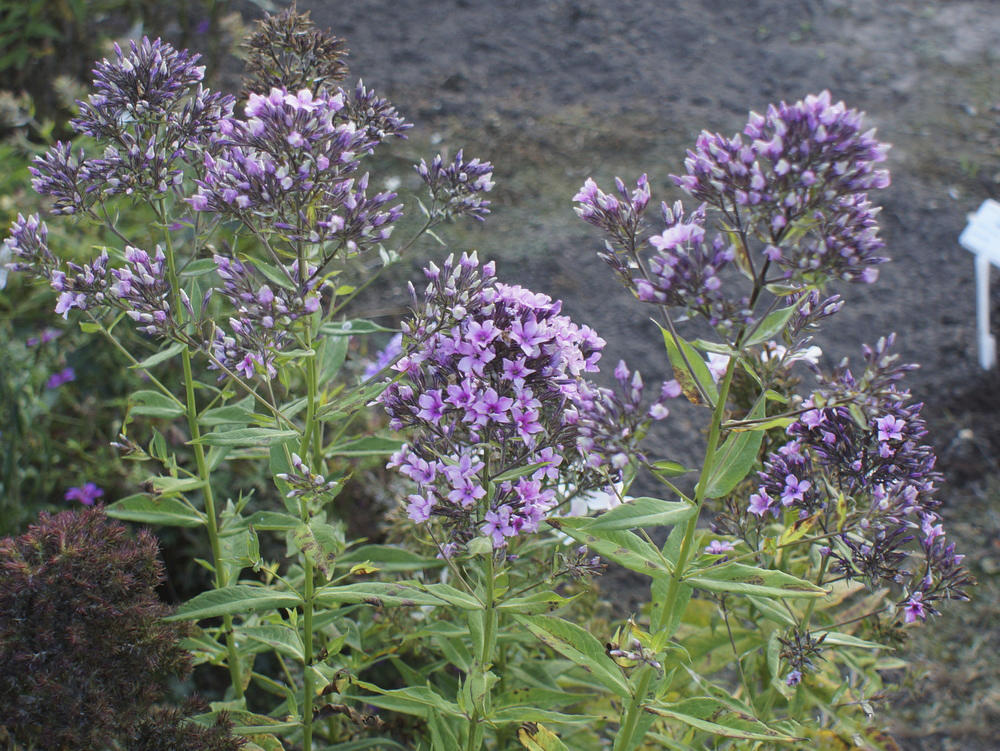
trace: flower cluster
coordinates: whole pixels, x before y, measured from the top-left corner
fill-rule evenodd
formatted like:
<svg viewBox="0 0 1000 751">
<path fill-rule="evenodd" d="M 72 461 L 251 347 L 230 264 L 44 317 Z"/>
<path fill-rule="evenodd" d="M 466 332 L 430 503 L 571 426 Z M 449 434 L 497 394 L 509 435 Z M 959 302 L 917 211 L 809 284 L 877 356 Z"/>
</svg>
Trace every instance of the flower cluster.
<svg viewBox="0 0 1000 751">
<path fill-rule="evenodd" d="M 361 155 L 371 151 L 378 142 L 370 128 L 353 123 L 344 104 L 344 92 L 316 96 L 309 88 L 292 93 L 283 88 L 273 88 L 268 95 L 251 94 L 245 109 L 246 119 L 229 118 L 220 124 L 222 136 L 213 152 L 205 155 L 204 174 L 196 182 L 199 188 L 189 200 L 193 209 L 233 216 L 264 232 L 277 232 L 288 240 L 315 244 L 332 242 L 353 255 L 386 239 L 401 213 L 400 206 L 386 206 L 396 195 L 388 191 L 367 196 L 368 176 L 356 180 L 346 176 L 358 169 Z"/>
<path fill-rule="evenodd" d="M 205 68 L 196 64 L 199 56 L 176 50 L 169 43 L 145 38 L 140 43 L 132 42 L 127 52 L 115 45 L 113 60 L 103 60 L 94 70 L 94 92 L 80 105 L 80 115 L 71 123 L 77 132 L 94 137 L 105 149 L 99 158 L 87 159 L 82 151 L 74 154 L 69 143 L 58 143 L 45 155 L 36 159 L 32 169 L 33 185 L 37 192 L 54 197 L 55 213 L 91 212 L 94 202 L 116 195 L 162 197 L 182 183 L 184 165 L 192 160 L 208 142 L 220 122 L 231 115 L 234 97 L 210 91 L 201 85 Z"/>
<path fill-rule="evenodd" d="M 888 173 L 875 167 L 884 160 L 887 146 L 877 141 L 872 131 L 861 132 L 861 114 L 831 100 L 829 91 L 797 102 L 769 107 L 766 115 L 751 114 L 743 135 L 725 136 L 703 132 L 685 161 L 686 174 L 672 177 L 677 185 L 703 204 L 685 218 L 682 204 L 661 204 L 665 228 L 646 237 L 643 215 L 650 200 L 649 180 L 643 175 L 632 190 L 616 177 L 616 193 L 605 193 L 589 178 L 574 198 L 579 216 L 605 233 L 607 246 L 600 256 L 612 266 L 621 281 L 642 301 L 673 307 L 701 315 L 723 333 L 752 322 L 751 301 L 756 303 L 764 286 L 779 282 L 788 290 L 838 279 L 871 283 L 877 278 L 877 266 L 887 260 L 879 254 L 885 245 L 878 237 L 877 211 L 868 200 L 868 191 L 888 186 Z M 743 296 L 719 273 L 732 264 L 754 283 L 753 292 Z M 712 207 L 720 232 L 708 238 L 708 208 Z"/>
<path fill-rule="evenodd" d="M 806 409 L 787 429 L 790 440 L 766 458 L 757 490 L 749 497 L 748 513 L 761 518 L 790 509 L 801 519 L 814 518 L 822 532 L 837 535 L 826 551 L 834 563 L 833 570 L 850 579 L 863 579 L 872 589 L 884 584 L 909 584 L 907 621 L 928 612 L 932 601 L 946 597 L 965 598 L 961 588 L 967 581 L 953 546 L 945 545 L 936 511 L 939 507 L 934 451 L 924 441 L 927 430 L 920 413 L 922 405 L 909 403 L 909 393 L 898 390 L 896 383 L 904 371 L 886 351 L 891 340 L 866 351 L 870 363 L 860 381 L 869 392 L 864 409 L 852 409 L 829 396 L 837 390 L 832 383 L 805 405 Z M 839 392 L 855 392 L 859 385 L 844 365 L 841 370 Z M 914 555 L 923 559 L 924 575 L 916 578 L 903 566 Z"/>
<path fill-rule="evenodd" d="M 878 255 L 884 244 L 877 238 L 876 211 L 867 200 L 866 191 L 888 187 L 889 173 L 876 167 L 885 160 L 888 146 L 876 140 L 873 131 L 862 132 L 862 113 L 847 109 L 843 102 L 833 103 L 828 90 L 795 103 L 768 106 L 765 116 L 752 112 L 742 134 L 728 138 L 703 131 L 685 160 L 686 175 L 672 176 L 676 184 L 693 197 L 721 209 L 728 219 L 742 218 L 744 231 L 762 239 L 764 258 L 783 267 L 786 278 L 807 271 L 869 284 L 877 278 L 876 266 L 886 260 Z M 784 246 L 791 228 L 809 229 L 807 240 L 796 248 Z"/>
<path fill-rule="evenodd" d="M 417 173 L 428 186 L 435 201 L 434 211 L 444 218 L 468 216 L 481 220 L 489 213 L 490 202 L 482 196 L 493 188 L 492 173 L 493 168 L 491 162 L 481 162 L 478 158 L 466 161 L 462 150 L 459 150 L 451 163 L 446 165 L 441 155 L 436 155 L 429 166 L 424 159 L 416 167 Z"/>
<path fill-rule="evenodd" d="M 293 321 L 320 309 L 321 301 L 318 286 L 320 280 L 313 265 L 305 268 L 306 282 L 300 278 L 298 263 L 294 262 L 285 270 L 288 275 L 287 286 L 275 285 L 274 290 L 269 284 L 260 282 L 251 263 L 244 263 L 238 259 L 216 254 L 212 257 L 223 285 L 215 290 L 229 301 L 233 308 L 233 314 L 229 319 L 230 335 L 217 327 L 211 345 L 214 361 L 210 367 L 222 367 L 250 378 L 259 370 L 269 377 L 276 375 L 274 359 L 283 344 L 289 341 L 289 329 Z M 294 290 L 305 290 L 302 295 Z"/>
<path fill-rule="evenodd" d="M 578 326 L 559 313 L 561 304 L 544 295 L 495 281 L 493 263 L 480 266 L 475 254 L 463 256 L 456 265 L 450 256 L 442 268 L 432 265 L 425 272 L 429 281 L 422 303 L 414 300 L 416 316 L 405 323 L 406 353 L 394 366 L 404 377 L 389 384 L 379 399 L 390 416 L 392 428 L 417 427 L 414 439 L 393 456 L 388 464 L 415 482 L 419 491 L 409 496 L 407 509 L 411 520 L 422 524 L 434 517 L 441 520 L 451 540 L 461 544 L 480 534 L 489 537 L 497 549 L 522 532 L 533 532 L 559 501 L 556 490 L 561 477 L 582 490 L 602 485 L 629 460 L 620 461 L 603 439 L 612 432 L 606 416 L 618 416 L 623 410 L 607 404 L 607 394 L 587 382 L 584 374 L 595 371 L 605 342 L 588 327 Z M 641 390 L 641 379 L 636 377 L 635 390 Z"/>
</svg>

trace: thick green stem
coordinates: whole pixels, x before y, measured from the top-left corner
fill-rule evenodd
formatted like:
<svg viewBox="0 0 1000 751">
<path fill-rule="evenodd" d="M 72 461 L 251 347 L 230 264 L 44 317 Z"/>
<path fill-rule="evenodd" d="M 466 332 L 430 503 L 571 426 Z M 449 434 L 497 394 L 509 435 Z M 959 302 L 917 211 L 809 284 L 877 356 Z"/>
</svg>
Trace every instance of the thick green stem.
<svg viewBox="0 0 1000 751">
<path fill-rule="evenodd" d="M 191 361 L 191 352 L 188 347 L 181 352 L 185 389 L 186 415 L 198 476 L 201 481 L 214 568 L 216 589 L 224 588 L 228 583 L 228 576 L 222 554 L 217 516 L 211 480 L 211 471 L 208 466 L 204 449 L 200 441 L 200 432 Z M 238 698 L 243 698 L 243 675 L 236 647 L 231 614 L 223 617 L 227 654 L 227 662 L 234 694 Z M 166 258 L 168 265 L 168 276 L 173 294 L 174 315 L 179 317 L 184 309 L 181 298 L 181 290 L 172 240 L 168 229 L 165 233 Z M 159 206 L 159 219 L 166 225 L 166 215 L 162 200 Z"/>
<path fill-rule="evenodd" d="M 482 710 L 473 697 L 474 704 L 472 713 L 469 718 L 469 730 L 465 751 L 479 751 L 482 747 L 484 732 L 484 726 L 482 722 L 482 714 L 489 711 L 491 690 L 489 680 L 489 673 L 492 666 L 496 644 L 498 625 L 498 611 L 496 599 L 494 555 L 488 554 L 483 569 L 485 590 L 483 636 L 480 655 L 475 668 L 480 674 L 478 681 L 485 692 L 482 697 Z"/>
<path fill-rule="evenodd" d="M 678 619 L 675 612 L 678 607 L 678 599 L 680 587 L 692 549 L 701 507 L 705 499 L 708 482 L 718 447 L 725 407 L 736 364 L 735 358 L 731 358 L 724 378 L 719 388 L 718 398 L 710 426 L 706 453 L 694 499 L 698 512 L 692 515 L 686 526 L 679 553 L 670 578 L 663 608 L 654 610 L 651 626 L 652 633 L 656 634 L 666 628 L 672 628 Z M 615 751 L 627 751 L 635 746 L 636 740 L 635 736 L 655 671 L 652 667 L 647 665 L 638 670 L 635 691 L 627 706 L 614 746 Z"/>
<path fill-rule="evenodd" d="M 718 449 L 722 422 L 729 391 L 736 365 L 736 358 L 731 358 L 725 375 L 719 390 L 718 398 L 710 426 L 706 453 L 698 483 L 696 487 L 694 501 L 697 511 L 689 520 L 685 529 L 677 560 L 674 565 L 663 607 L 655 614 L 652 629 L 654 634 L 675 623 L 679 589 L 691 552 L 701 508 L 706 496 L 708 481 L 713 468 L 715 455 Z"/>
<path fill-rule="evenodd" d="M 312 666 L 313 655 L 314 569 L 312 561 L 305 554 L 303 565 L 304 569 L 303 616 L 303 710 L 302 714 L 303 728 L 303 751 L 312 751 L 312 741 L 315 687 Z M 311 437 L 316 429 L 316 417 L 318 393 L 318 379 L 315 356 L 306 359 L 307 408 L 305 424 L 300 445 L 300 454 L 311 468 L 321 461 L 321 447 L 311 445 Z M 308 506 L 308 495 L 302 495 L 300 502 L 300 516 L 302 523 L 308 525 L 310 520 L 310 510 Z M 306 320 L 305 344 L 307 349 L 312 348 L 312 331 L 311 320 Z"/>
</svg>

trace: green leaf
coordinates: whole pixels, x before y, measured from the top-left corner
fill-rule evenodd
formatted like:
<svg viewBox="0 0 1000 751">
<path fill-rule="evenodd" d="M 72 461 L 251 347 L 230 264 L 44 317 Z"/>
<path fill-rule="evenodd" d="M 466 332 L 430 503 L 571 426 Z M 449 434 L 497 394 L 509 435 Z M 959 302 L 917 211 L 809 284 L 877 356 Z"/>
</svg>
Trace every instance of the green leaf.
<svg viewBox="0 0 1000 751">
<path fill-rule="evenodd" d="M 304 658 L 304 649 L 301 637 L 297 631 L 287 626 L 276 624 L 266 624 L 268 625 L 248 626 L 239 629 L 239 633 L 253 640 L 266 645 L 277 651 L 301 662 Z"/>
<path fill-rule="evenodd" d="M 182 527 L 198 527 L 205 524 L 205 518 L 203 514 L 178 498 L 170 497 L 152 498 L 145 494 L 137 494 L 122 499 L 106 507 L 104 512 L 113 518 L 140 523 Z"/>
<path fill-rule="evenodd" d="M 426 590 L 422 585 L 414 583 L 365 582 L 339 586 L 325 586 L 316 591 L 315 600 L 325 606 L 343 603 L 365 603 L 379 607 L 388 606 L 444 606 L 450 604 L 448 599 Z M 464 598 L 456 601 L 464 603 L 465 609 L 478 609 L 482 607 L 480 603 L 471 598 L 468 602 Z"/>
<path fill-rule="evenodd" d="M 656 462 L 651 466 L 654 472 L 665 477 L 677 477 L 694 471 L 693 469 L 685 467 L 681 464 L 677 462 L 664 460 Z"/>
<path fill-rule="evenodd" d="M 362 702 L 401 713 L 413 715 L 426 719 L 433 713 L 454 717 L 465 717 L 458 706 L 438 694 L 427 686 L 416 686 L 399 689 L 386 690 L 365 681 L 356 680 L 352 682 L 359 687 L 373 693 L 375 695 L 355 696 L 348 697 Z"/>
<path fill-rule="evenodd" d="M 162 418 L 171 418 L 179 416 L 185 413 L 186 409 L 180 402 L 157 391 L 147 390 L 141 390 L 133 393 L 130 398 L 130 402 L 137 402 L 130 409 L 131 414 Z"/>
<path fill-rule="evenodd" d="M 458 738 L 454 730 L 446 719 L 438 714 L 431 712 L 428 717 L 428 725 L 431 732 L 433 748 L 446 749 L 460 749 L 461 747 Z"/>
<path fill-rule="evenodd" d="M 188 276 L 192 277 L 201 275 L 216 270 L 217 266 L 214 260 L 209 258 L 203 258 L 194 260 L 184 266 L 179 272 L 181 276 Z"/>
<path fill-rule="evenodd" d="M 345 337 L 350 335 L 363 334 L 367 334 L 377 332 L 393 332 L 394 329 L 384 327 L 372 321 L 363 319 L 352 320 L 335 322 L 331 321 L 321 325 L 319 330 L 321 334 L 333 337 Z"/>
<path fill-rule="evenodd" d="M 228 424 L 246 425 L 254 421 L 255 416 L 252 410 L 255 401 L 251 395 L 246 398 L 233 404 L 206 410 L 198 416 L 198 423 L 207 427 Z"/>
<path fill-rule="evenodd" d="M 505 600 L 497 607 L 499 611 L 508 611 L 525 615 L 540 614 L 550 612 L 570 603 L 580 595 L 565 597 L 551 591 L 542 591 Z"/>
<path fill-rule="evenodd" d="M 696 729 L 719 736 L 752 740 L 793 742 L 801 739 L 770 727 L 746 712 L 736 703 L 713 697 L 695 697 L 675 702 L 655 701 L 645 706 L 646 710 L 656 715 L 679 721 Z"/>
<path fill-rule="evenodd" d="M 791 318 L 799 308 L 799 305 L 792 305 L 772 312 L 764 318 L 751 336 L 744 342 L 745 346 L 752 346 L 766 342 L 774 338 L 784 330 Z"/>
<path fill-rule="evenodd" d="M 424 557 L 403 548 L 389 545 L 376 545 L 372 544 L 352 549 L 340 556 L 337 561 L 337 568 L 345 567 L 349 568 L 357 564 L 369 563 L 380 571 L 392 572 L 421 570 L 439 568 L 447 564 L 443 560 Z"/>
<path fill-rule="evenodd" d="M 639 497 L 625 502 L 595 518 L 585 529 L 592 534 L 596 530 L 624 530 L 643 527 L 673 525 L 686 520 L 697 513 L 697 507 L 681 502 L 671 502 L 649 497 Z"/>
<path fill-rule="evenodd" d="M 169 621 L 190 620 L 199 620 L 212 617 L 280 608 L 292 608 L 303 604 L 302 599 L 295 593 L 275 591 L 269 588 L 240 584 L 236 584 L 202 593 L 182 604 L 174 614 L 165 619 Z"/>
<path fill-rule="evenodd" d="M 697 385 L 707 394 L 711 402 L 706 406 L 713 407 L 718 398 L 718 390 L 705 361 L 692 345 L 679 336 L 675 339 L 671 332 L 657 323 L 661 330 L 669 359 L 672 367 L 674 376 L 680 385 L 684 394 L 692 403 L 699 404 L 704 403 Z"/>
<path fill-rule="evenodd" d="M 294 283 L 290 279 L 288 274 L 276 266 L 258 259 L 254 259 L 253 264 L 269 281 L 287 290 L 292 291 L 296 290 Z"/>
<path fill-rule="evenodd" d="M 716 453 L 712 462 L 712 466 L 705 491 L 705 498 L 723 498 L 744 479 L 757 462 L 759 449 L 764 435 L 763 429 L 745 432 L 731 433 Z M 754 418 L 764 416 L 764 400 L 760 398 L 747 417 Z"/>
<path fill-rule="evenodd" d="M 323 338 L 318 345 L 318 377 L 320 383 L 330 383 L 339 371 L 345 361 L 349 345 L 349 337 Z"/>
<path fill-rule="evenodd" d="M 630 698 L 630 686 L 623 676 L 620 668 L 606 653 L 604 647 L 591 633 L 576 625 L 560 618 L 547 616 L 530 616 L 513 614 L 514 619 L 526 628 L 544 643 L 576 664 L 582 667 L 611 691 L 622 698 Z"/>
<path fill-rule="evenodd" d="M 818 630 L 810 634 L 815 637 L 823 637 L 823 644 L 827 645 L 851 647 L 866 649 L 881 649 L 892 650 L 893 648 L 887 645 L 876 642 L 865 640 L 846 633 L 839 632 Z"/>
<path fill-rule="evenodd" d="M 167 348 L 155 353 L 134 365 L 129 367 L 133 369 L 148 369 L 156 365 L 171 359 L 185 349 L 186 345 L 182 342 L 176 342 Z"/>
<path fill-rule="evenodd" d="M 309 520 L 308 524 L 300 523 L 294 532 L 295 543 L 311 562 L 329 579 L 331 576 L 336 559 L 344 551 L 345 543 L 342 527 L 331 525 L 314 518 Z"/>
<path fill-rule="evenodd" d="M 156 494 L 165 495 L 177 495 L 191 490 L 195 490 L 204 486 L 204 482 L 201 478 L 195 477 L 180 478 L 169 476 L 157 476 L 149 479 Z"/>
<path fill-rule="evenodd" d="M 719 592 L 727 592 L 783 598 L 810 597 L 820 597 L 826 594 L 825 590 L 809 582 L 782 571 L 765 569 L 736 562 L 732 562 L 696 570 L 684 577 L 684 581 L 693 586 L 705 590 Z"/>
<path fill-rule="evenodd" d="M 326 456 L 358 457 L 363 456 L 378 456 L 392 454 L 403 445 L 404 441 L 394 438 L 375 436 L 370 436 L 347 441 L 327 449 Z"/>
<path fill-rule="evenodd" d="M 299 437 L 299 432 L 292 430 L 281 430 L 265 428 L 241 428 L 227 431 L 214 431 L 189 442 L 193 444 L 203 444 L 217 446 L 235 446 L 239 447 L 252 446 L 269 446 Z"/>
<path fill-rule="evenodd" d="M 623 530 L 591 530 L 590 526 L 595 520 L 587 518 L 565 517 L 546 521 L 552 526 L 585 545 L 598 554 L 628 569 L 654 577 L 662 575 L 666 576 L 670 574 L 661 554 L 655 547 L 631 532 Z"/>
<path fill-rule="evenodd" d="M 266 531 L 289 531 L 297 529 L 301 524 L 301 520 L 297 517 L 286 513 L 271 511 L 259 511 L 244 520 L 246 524 L 251 525 L 257 530 Z"/>
<path fill-rule="evenodd" d="M 79 324 L 81 331 L 88 334 L 101 332 L 103 327 L 99 324 L 87 321 L 80 321 Z"/>
<path fill-rule="evenodd" d="M 552 462 L 544 461 L 508 470 L 492 478 L 492 482 L 500 483 L 518 478 L 534 472 L 540 468 L 549 466 Z"/>
</svg>

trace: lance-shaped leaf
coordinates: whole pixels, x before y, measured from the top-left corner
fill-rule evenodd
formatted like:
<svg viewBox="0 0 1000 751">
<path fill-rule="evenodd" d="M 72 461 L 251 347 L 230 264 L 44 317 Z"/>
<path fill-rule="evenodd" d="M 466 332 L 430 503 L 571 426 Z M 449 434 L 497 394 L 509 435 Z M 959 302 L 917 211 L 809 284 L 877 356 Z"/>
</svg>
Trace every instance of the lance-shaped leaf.
<svg viewBox="0 0 1000 751">
<path fill-rule="evenodd" d="M 819 597 L 826 595 L 827 591 L 812 583 L 779 570 L 770 570 L 735 562 L 712 566 L 693 571 L 683 578 L 685 582 L 697 588 L 717 592 L 726 592 L 782 598 Z"/>
<path fill-rule="evenodd" d="M 325 606 L 343 603 L 365 603 L 380 607 L 385 606 L 444 606 L 450 604 L 466 610 L 477 610 L 482 608 L 482 604 L 471 596 L 447 585 L 441 584 L 435 585 L 432 592 L 429 587 L 414 583 L 365 582 L 340 586 L 327 586 L 317 590 L 315 598 L 318 603 Z"/>
<path fill-rule="evenodd" d="M 243 627 L 239 630 L 240 634 L 301 662 L 304 658 L 304 649 L 301 637 L 297 631 L 287 626 L 276 624 L 266 624 L 264 625 Z"/>
<path fill-rule="evenodd" d="M 237 584 L 201 593 L 181 605 L 176 612 L 164 620 L 200 620 L 205 618 L 279 608 L 294 608 L 304 603 L 297 593 L 275 591 L 269 588 L 247 585 Z"/>
<path fill-rule="evenodd" d="M 751 346 L 763 343 L 774 338 L 782 332 L 795 312 L 799 309 L 799 305 L 792 305 L 787 307 L 774 310 L 763 319 L 744 343 L 745 346 Z"/>
<path fill-rule="evenodd" d="M 667 329 L 657 323 L 662 333 L 667 352 L 673 371 L 674 378 L 678 381 L 684 394 L 692 403 L 699 404 L 704 402 L 700 393 L 704 392 L 709 398 L 710 402 L 707 406 L 713 408 L 718 398 L 718 389 L 704 360 L 695 348 L 680 336 L 675 336 Z"/>
<path fill-rule="evenodd" d="M 770 727 L 746 712 L 736 703 L 713 697 L 695 697 L 675 702 L 655 701 L 645 707 L 647 711 L 659 716 L 678 721 L 697 729 L 714 735 L 734 738 L 775 742 L 793 742 L 803 740 L 787 733 Z"/>
<path fill-rule="evenodd" d="M 435 713 L 456 717 L 465 717 L 457 705 L 441 696 L 428 686 L 415 686 L 399 689 L 387 690 L 362 680 L 353 680 L 354 685 L 370 692 L 374 695 L 350 696 L 350 698 L 385 709 L 426 718 Z"/>
<path fill-rule="evenodd" d="M 205 524 L 205 518 L 203 514 L 179 498 L 173 497 L 163 497 L 153 498 L 145 494 L 136 494 L 122 499 L 106 507 L 105 514 L 118 519 L 140 523 L 182 527 L 197 527 Z"/>
<path fill-rule="evenodd" d="M 758 454 L 764 434 L 763 428 L 731 433 L 715 454 L 705 491 L 705 498 L 722 498 L 732 491 L 735 486 L 744 479 L 757 462 Z M 764 417 L 765 400 L 761 397 L 748 414 L 749 418 Z"/>
<path fill-rule="evenodd" d="M 514 618 L 544 643 L 587 671 L 613 693 L 624 698 L 630 697 L 630 687 L 623 675 L 621 669 L 607 654 L 603 645 L 589 632 L 574 624 L 557 617 L 541 616 L 528 616 L 515 614 Z"/>
<path fill-rule="evenodd" d="M 595 520 L 588 518 L 568 517 L 546 520 L 550 525 L 583 544 L 601 556 L 631 570 L 654 577 L 670 575 L 670 571 L 660 551 L 653 545 L 628 530 L 608 530 L 596 529 L 592 531 L 590 526 Z"/>
<path fill-rule="evenodd" d="M 131 414 L 160 418 L 173 418 L 185 413 L 185 406 L 176 399 L 157 391 L 147 390 L 141 390 L 132 394 L 130 400 L 135 403 L 130 410 Z"/>
<path fill-rule="evenodd" d="M 299 432 L 292 430 L 282 430 L 263 428 L 239 428 L 234 430 L 222 431 L 216 430 L 190 442 L 216 446 L 233 446 L 237 447 L 260 446 L 268 446 L 284 442 L 290 439 L 299 437 Z"/>
<path fill-rule="evenodd" d="M 698 511 L 694 505 L 681 502 L 670 502 L 650 497 L 639 497 L 625 502 L 594 519 L 586 528 L 591 534 L 596 530 L 623 530 L 656 526 L 674 525 L 688 519 Z"/>
</svg>

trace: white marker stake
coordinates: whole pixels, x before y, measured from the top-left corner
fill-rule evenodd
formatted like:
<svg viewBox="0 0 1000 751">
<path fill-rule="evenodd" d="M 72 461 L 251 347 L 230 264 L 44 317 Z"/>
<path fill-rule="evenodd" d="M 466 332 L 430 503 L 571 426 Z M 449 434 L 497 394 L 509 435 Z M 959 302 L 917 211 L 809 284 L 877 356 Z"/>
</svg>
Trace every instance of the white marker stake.
<svg viewBox="0 0 1000 751">
<path fill-rule="evenodd" d="M 990 297 L 990 264 L 1000 267 L 1000 204 L 987 198 L 975 214 L 969 215 L 969 221 L 959 238 L 960 244 L 975 255 L 977 328 L 977 337 L 979 360 L 982 369 L 990 369 L 996 364 L 996 342 L 990 331 L 989 319 Z"/>
</svg>

